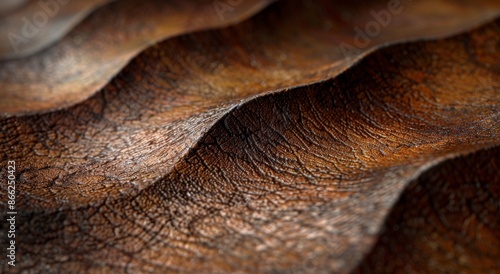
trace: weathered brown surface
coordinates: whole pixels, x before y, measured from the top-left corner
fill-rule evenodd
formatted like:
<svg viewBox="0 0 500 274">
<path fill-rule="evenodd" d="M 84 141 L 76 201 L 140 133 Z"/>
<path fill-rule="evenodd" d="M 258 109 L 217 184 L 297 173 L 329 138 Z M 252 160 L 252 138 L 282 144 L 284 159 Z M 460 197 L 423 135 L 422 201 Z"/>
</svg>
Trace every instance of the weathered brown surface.
<svg viewBox="0 0 500 274">
<path fill-rule="evenodd" d="M 264 39 L 273 27 L 259 28 L 259 21 L 250 21 L 233 28 L 190 35 L 167 41 L 144 52 L 99 93 L 82 103 L 66 110 L 35 116 L 5 119 L 0 122 L 3 161 L 15 158 L 18 164 L 19 258 L 18 271 L 51 272 L 214 272 L 315 273 L 348 272 L 354 268 L 375 241 L 382 222 L 408 183 L 428 167 L 447 158 L 500 144 L 499 106 L 500 52 L 499 21 L 492 22 L 480 28 L 452 38 L 390 46 L 379 50 L 335 78 L 249 99 L 251 94 L 269 93 L 279 83 L 273 75 L 265 82 L 263 72 L 279 63 L 264 63 L 266 50 L 274 45 Z M 238 44 L 240 38 L 235 30 L 248 28 L 256 24 L 254 44 Z M 319 76 L 304 69 L 287 83 L 320 80 Z M 205 51 L 225 37 L 233 37 L 225 53 Z M 212 75 L 202 72 L 216 60 L 220 60 Z M 308 52 L 292 55 L 295 61 Z M 255 53 L 259 58 L 252 58 L 244 52 Z M 324 71 L 321 65 L 309 71 Z M 252 60 L 255 73 L 249 73 Z M 238 71 L 247 77 L 234 77 Z"/>
<path fill-rule="evenodd" d="M 0 60 L 4 59 L 24 57 L 37 52 L 58 40 L 62 37 L 90 13 L 97 8 L 102 5 L 112 1 L 113 0 L 90 0 L 82 1 L 60 0 L 37 0 L 39 1 L 30 0 L 16 5 L 10 4 L 6 1 L 4 9 L 10 8 L 10 12 L 4 11 L 3 15 L 0 7 L 0 27 L 1 31 L 0 42 Z"/>
<path fill-rule="evenodd" d="M 333 77 L 350 66 L 356 58 L 360 58 L 384 43 L 445 36 L 463 31 L 491 19 L 500 13 L 499 1 L 464 1 L 460 2 L 441 0 L 437 1 L 401 1 L 401 12 L 391 15 L 390 23 L 367 43 L 359 44 L 359 51 L 355 51 L 350 58 L 346 58 L 340 47 L 342 42 L 355 45 L 355 26 L 364 29 L 368 22 L 375 20 L 370 11 L 387 10 L 387 1 L 376 1 L 368 3 L 361 1 L 350 1 L 345 3 L 322 1 L 280 1 L 255 18 L 236 27 L 219 32 L 191 35 L 186 38 L 160 44 L 157 49 L 150 49 L 144 55 L 155 52 L 154 59 L 139 57 L 144 66 L 151 66 L 155 70 L 169 68 L 168 74 L 162 77 L 170 78 L 180 68 L 172 68 L 171 61 L 156 62 L 157 53 L 169 59 L 179 60 L 183 70 L 195 76 L 197 81 L 204 81 L 208 87 L 218 89 L 218 93 L 237 93 L 235 97 L 242 98 L 276 89 L 304 84 Z M 0 101 L 0 113 L 4 116 L 20 115 L 59 109 L 73 105 L 88 98 L 106 84 L 133 57 L 146 46 L 160 39 L 199 29 L 226 25 L 243 19 L 258 11 L 270 2 L 266 0 L 242 1 L 230 11 L 224 13 L 223 21 L 219 18 L 211 0 L 187 1 L 125 1 L 110 4 L 95 13 L 54 46 L 35 56 L 0 63 L 0 96 L 6 100 Z"/>
<path fill-rule="evenodd" d="M 99 90 L 135 56 L 145 48 L 162 39 L 198 30 L 225 26 L 239 22 L 249 17 L 267 5 L 271 0 L 246 0 L 220 17 L 213 6 L 213 0 L 196 0 L 192 1 L 180 0 L 165 1 L 161 0 L 121 0 L 109 4 L 98 10 L 50 48 L 29 57 L 4 61 L 0 61 L 0 117 L 50 111 L 70 106 L 89 98 Z"/>
<path fill-rule="evenodd" d="M 500 273 L 500 193 L 500 148 L 498 147 L 448 161 L 427 171 L 407 187 L 385 223 L 383 232 L 375 246 L 354 273 Z"/>
</svg>

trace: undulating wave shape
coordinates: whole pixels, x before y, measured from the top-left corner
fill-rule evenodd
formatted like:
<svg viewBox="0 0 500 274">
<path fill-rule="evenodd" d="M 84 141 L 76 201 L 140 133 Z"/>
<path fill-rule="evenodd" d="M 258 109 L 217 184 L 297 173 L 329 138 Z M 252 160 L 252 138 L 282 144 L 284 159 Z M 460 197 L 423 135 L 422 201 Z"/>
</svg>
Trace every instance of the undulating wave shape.
<svg viewBox="0 0 500 274">
<path fill-rule="evenodd" d="M 500 224 L 498 149 L 500 145 L 500 23 L 497 2 L 401 2 L 402 12 L 392 14 L 388 24 L 362 48 L 356 30 L 378 20 L 372 16 L 388 13 L 387 2 L 377 1 L 363 7 L 360 0 L 342 4 L 324 1 L 278 1 L 246 21 L 232 26 L 182 35 L 148 46 L 114 48 L 106 54 L 121 61 L 96 73 L 99 58 L 86 58 L 99 51 L 98 43 L 68 50 L 73 57 L 82 51 L 84 63 L 61 63 L 56 67 L 74 74 L 67 84 L 84 97 L 61 105 L 55 100 L 45 101 L 47 108 L 32 108 L 22 95 L 17 109 L 3 114 L 25 116 L 0 119 L 0 162 L 16 160 L 18 228 L 16 268 L 1 264 L 2 272 L 45 273 L 275 273 L 496 272 Z M 126 0 L 103 6 L 53 46 L 32 56 L 0 63 L 0 81 L 5 95 L 1 105 L 15 105 L 1 76 L 14 61 L 21 69 L 16 75 L 28 74 L 53 87 L 54 96 L 62 98 L 66 91 L 55 76 L 42 78 L 42 70 L 28 61 L 61 52 L 60 46 L 77 31 L 90 31 L 89 22 L 119 22 L 118 18 L 127 18 Z M 263 7 L 269 1 L 254 1 L 245 8 L 231 1 L 235 22 Z M 109 26 L 108 36 L 133 45 L 137 40 L 122 37 Z M 83 73 L 96 74 L 99 84 L 89 89 Z M 168 28 L 169 23 L 158 23 L 148 11 L 143 14 L 155 28 Z M 7 205 L 7 183 L 1 180 L 0 203 Z M 132 28 L 143 25 L 132 19 L 121 23 Z M 116 10 L 115 19 L 98 16 Z M 6 178 L 7 170 L 2 166 L 0 177 Z M 0 230 L 5 231 L 7 222 L 0 222 Z M 355 52 L 346 56 L 346 46 Z M 211 13 L 204 9 L 199 16 Z M 8 218 L 3 210 L 0 219 Z"/>
<path fill-rule="evenodd" d="M 212 85 L 227 92 L 235 89 L 234 85 L 248 92 L 257 88 L 255 93 L 328 79 L 335 76 L 374 49 L 388 43 L 446 36 L 466 30 L 492 19 L 500 13 L 499 1 L 401 1 L 397 9 L 388 10 L 388 2 L 379 0 L 367 3 L 357 0 L 345 3 L 325 1 L 279 1 L 259 15 L 240 25 L 217 32 L 202 33 L 186 36 L 191 44 L 173 45 L 166 46 L 169 42 L 159 44 L 158 52 L 167 51 L 170 58 L 183 58 L 184 69 L 192 73 L 200 73 L 200 80 L 218 81 Z M 5 117 L 51 111 L 71 106 L 86 99 L 103 87 L 135 56 L 146 47 L 162 39 L 197 30 L 223 26 L 240 21 L 258 11 L 271 2 L 267 0 L 228 1 L 234 4 L 223 9 L 214 7 L 215 3 L 226 3 L 221 0 L 176 1 L 150 0 L 138 1 L 124 0 L 111 3 L 98 10 L 69 33 L 60 41 L 44 51 L 29 57 L 0 62 L 0 96 L 6 100 L 0 101 L 0 113 Z M 201 68 L 197 67 L 207 58 L 213 60 Z M 212 77 L 224 77 L 227 85 Z M 364 33 L 364 38 L 357 38 L 360 31 Z M 239 66 L 227 66 L 228 62 Z M 378 24 L 379 28 L 373 28 L 373 24 Z M 177 54 L 178 49 L 184 52 Z"/>
<path fill-rule="evenodd" d="M 246 0 L 231 10 L 220 11 L 214 8 L 212 0 L 198 0 L 194 1 L 176 0 L 169 1 L 159 0 L 122 0 L 114 1 L 95 12 L 55 44 L 34 55 L 21 58 L 0 61 L 0 96 L 5 99 L 0 102 L 0 116 L 7 117 L 51 111 L 68 107 L 87 99 L 98 91 L 107 83 L 135 56 L 144 49 L 162 39 L 198 30 L 230 25 L 249 17 L 267 5 L 270 0 Z M 47 27 L 42 29 L 58 37 L 56 31 Z M 86 1 L 72 1 L 72 3 L 91 3 Z M 5 46 L 11 48 L 10 44 Z M 44 39 L 49 37 L 44 35 Z"/>
</svg>

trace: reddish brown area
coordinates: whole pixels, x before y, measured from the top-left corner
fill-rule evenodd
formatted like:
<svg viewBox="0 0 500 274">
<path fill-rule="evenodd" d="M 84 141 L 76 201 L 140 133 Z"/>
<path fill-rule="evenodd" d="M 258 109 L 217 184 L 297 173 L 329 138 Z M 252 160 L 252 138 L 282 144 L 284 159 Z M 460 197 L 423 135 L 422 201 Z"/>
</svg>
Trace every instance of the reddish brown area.
<svg viewBox="0 0 500 274">
<path fill-rule="evenodd" d="M 98 91 L 77 86 L 87 80 L 78 71 L 100 74 L 80 63 L 60 67 L 72 74 L 66 84 L 91 98 L 71 102 L 62 110 L 0 119 L 0 163 L 16 160 L 17 266 L 10 269 L 2 256 L 0 272 L 45 273 L 265 273 L 434 272 L 489 272 L 498 270 L 499 214 L 498 166 L 500 86 L 500 21 L 483 21 L 496 13 L 494 1 L 454 4 L 445 0 L 432 5 L 424 1 L 412 5 L 372 44 L 427 37 L 438 39 L 367 48 L 349 62 L 338 52 L 338 43 L 352 40 L 352 27 L 366 24 L 371 6 L 378 11 L 386 4 L 380 0 L 370 6 L 347 3 L 293 1 L 276 3 L 249 20 L 230 27 L 183 35 L 149 47 L 136 57 L 122 57 L 142 47 L 111 49 L 110 54 L 129 64 L 123 69 L 115 64 L 102 70 L 119 74 L 111 80 L 96 78 L 104 88 Z M 27 59 L 17 59 L 18 72 L 0 67 L 0 74 L 21 76 L 28 70 L 34 87 L 42 80 L 58 98 L 64 98 L 65 91 L 54 78 L 43 78 L 39 61 L 52 62 L 69 35 L 58 44 Z M 125 1 L 106 6 L 76 28 L 90 32 L 101 20 L 119 23 L 124 13 L 106 10 L 129 2 Z M 102 38 L 79 49 L 70 47 L 67 52 L 74 56 L 94 54 L 108 41 Z M 105 25 L 112 40 L 135 44 L 132 34 Z M 6 95 L 3 105 L 22 106 L 22 113 L 36 110 L 21 95 L 16 103 Z M 7 206 L 7 184 L 0 179 L 0 204 Z M 47 99 L 49 110 L 62 106 Z M 7 178 L 5 165 L 0 168 L 0 178 Z M 7 244 L 7 237 L 0 237 L 2 251 Z M 7 222 L 0 221 L 0 231 L 6 231 Z M 9 93 L 8 84 L 0 86 L 5 94 Z M 109 12 L 114 19 L 98 17 Z M 449 38 L 441 37 L 458 31 L 462 32 Z M 7 219 L 3 209 L 0 220 Z M 232 14 L 246 14 L 247 9 Z"/>
</svg>

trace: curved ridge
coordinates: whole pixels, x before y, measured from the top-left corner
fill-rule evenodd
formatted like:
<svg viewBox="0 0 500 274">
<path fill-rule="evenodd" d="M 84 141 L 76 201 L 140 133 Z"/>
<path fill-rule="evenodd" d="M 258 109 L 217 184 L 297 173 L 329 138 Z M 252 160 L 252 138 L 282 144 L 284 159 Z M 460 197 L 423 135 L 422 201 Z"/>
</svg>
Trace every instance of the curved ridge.
<svg viewBox="0 0 500 274">
<path fill-rule="evenodd" d="M 170 170 L 207 131 L 211 126 L 231 109 L 256 97 L 250 97 L 245 100 L 239 99 L 240 94 L 233 96 L 217 93 L 213 94 L 202 89 L 205 85 L 205 80 L 200 83 L 195 74 L 191 78 L 188 71 L 181 64 L 169 61 L 169 55 L 165 55 L 169 67 L 150 73 L 146 65 L 146 74 L 138 77 L 135 73 L 136 69 L 145 67 L 141 59 L 136 59 L 101 93 L 89 100 L 70 109 L 38 116 L 8 119 L 2 122 L 3 132 L 10 132 L 5 137 L 4 159 L 18 155 L 22 159 L 30 158 L 30 162 L 20 164 L 19 173 L 23 183 L 20 207 L 41 208 L 45 210 L 69 206 L 76 208 L 89 203 L 99 203 L 102 199 L 130 195 L 144 188 L 161 177 Z M 478 75 L 477 86 L 495 84 L 493 76 Z M 170 79 L 181 79 L 171 82 L 165 81 L 162 76 L 163 70 L 172 72 L 177 69 Z M 8 147 L 17 140 L 24 140 L 24 144 Z M 152 50 L 149 55 L 158 58 L 158 52 Z M 148 60 L 150 56 L 145 55 L 143 59 Z M 67 190 L 77 188 L 77 192 Z M 167 48 L 178 48 L 173 45 Z"/>
<path fill-rule="evenodd" d="M 30 1 L 26 3 L 19 3 L 14 6 L 6 5 L 10 8 L 15 10 L 0 16 L 0 26 L 3 35 L 0 40 L 0 60 L 26 57 L 35 53 L 49 46 L 64 36 L 74 27 L 96 9 L 114 0 L 69 1 L 57 1 Z"/>
<path fill-rule="evenodd" d="M 498 168 L 500 164 L 500 146 L 485 150 L 481 150 L 473 154 L 455 158 L 442 163 L 429 170 L 410 183 L 391 211 L 382 228 L 382 232 L 373 248 L 352 273 L 379 273 L 383 272 L 400 273 L 407 271 L 430 272 L 475 272 L 479 273 L 496 272 L 500 269 L 497 259 L 500 254 L 499 245 L 500 207 L 498 203 L 500 199 Z"/>
<path fill-rule="evenodd" d="M 247 90 L 273 90 L 331 78 L 351 65 L 356 57 L 364 55 L 378 45 L 396 41 L 438 37 L 466 29 L 493 18 L 499 11 L 498 1 L 466 1 L 459 5 L 451 1 L 433 2 L 432 15 L 421 11 L 429 9 L 430 2 L 403 2 L 404 12 L 392 14 L 390 23 L 363 45 L 357 44 L 357 28 L 367 26 L 375 20 L 369 9 L 375 12 L 386 9 L 387 3 L 383 1 L 372 2 L 366 9 L 358 9 L 360 2 L 340 3 L 285 1 L 276 3 L 255 18 L 224 30 L 192 34 L 172 42 L 166 41 L 145 51 L 144 55 L 161 55 L 167 53 L 175 56 L 180 53 L 175 49 L 165 47 L 183 41 L 203 44 L 203 48 L 196 45 L 181 43 L 182 48 L 190 48 L 189 54 L 196 53 L 197 62 L 210 61 L 203 57 L 203 51 L 210 51 L 213 59 L 202 67 L 190 62 L 196 57 L 185 57 L 181 65 L 201 70 L 188 72 L 196 74 L 209 85 L 214 82 L 218 92 L 238 93 L 239 86 L 245 86 Z M 135 46 L 131 51 L 128 46 L 115 50 L 100 45 L 106 41 L 95 41 L 100 34 L 115 42 L 117 38 L 109 34 L 115 32 L 112 26 L 96 33 L 93 21 L 99 23 L 98 18 L 115 18 L 104 11 L 88 19 L 56 46 L 36 57 L 0 64 L 0 79 L 4 87 L 0 92 L 6 100 L 0 102 L 0 109 L 4 116 L 20 115 L 63 108 L 86 99 L 109 81 L 139 50 Z M 261 7 L 269 1 L 244 1 L 229 16 L 246 12 L 246 3 L 254 7 Z M 87 36 L 92 42 L 78 47 L 73 43 L 74 35 Z M 209 4 L 211 13 L 206 11 L 207 7 L 200 12 L 209 18 L 216 17 L 216 13 Z M 355 55 L 346 55 L 345 44 L 354 47 Z M 56 64 L 55 70 L 45 68 L 47 62 Z M 110 4 L 109 11 L 122 6 Z M 151 42 L 151 37 L 146 35 L 143 42 Z M 196 30 L 199 22 L 189 22 Z M 121 41 L 131 43 L 126 34 Z M 233 80 L 226 82 L 218 74 Z M 226 54 L 229 46 L 236 47 Z M 69 69 L 65 63 L 74 63 Z M 121 12 L 126 13 L 128 9 L 124 8 Z M 149 62 L 138 57 L 139 61 Z M 220 35 L 225 38 L 217 40 Z M 80 68 L 86 66 L 85 71 Z M 27 82 L 26 75 L 30 76 Z"/>
<path fill-rule="evenodd" d="M 498 138 L 500 131 L 498 106 L 499 52 L 494 50 L 499 38 L 497 22 L 449 39 L 392 46 L 378 50 L 336 78 L 316 84 L 256 98 L 236 108 L 215 124 L 190 152 L 163 178 L 135 195 L 106 201 L 101 204 L 76 210 L 64 209 L 53 211 L 26 213 L 20 219 L 31 221 L 21 225 L 27 236 L 20 245 L 25 260 L 60 271 L 83 269 L 104 271 L 119 270 L 136 272 L 155 271 L 193 271 L 293 272 L 350 271 L 375 240 L 381 223 L 403 189 L 422 167 L 438 159 L 500 144 Z M 131 122 L 154 116 L 146 111 Z M 52 224 L 42 232 L 38 231 L 40 222 Z M 117 96 L 110 91 L 94 99 L 106 96 Z M 112 122 L 105 112 L 100 115 Z"/>
<path fill-rule="evenodd" d="M 234 24 L 252 15 L 274 0 L 250 0 L 242 1 L 228 12 L 219 12 L 214 7 L 212 0 L 183 1 L 179 0 L 146 0 L 138 2 L 134 0 L 124 0 L 111 3 L 97 10 L 53 46 L 35 55 L 17 59 L 0 61 L 0 80 L 2 87 L 0 94 L 4 99 L 0 103 L 0 116 L 6 117 L 27 115 L 52 111 L 68 107 L 85 100 L 102 88 L 134 57 L 145 48 L 159 40 L 185 33 Z"/>
</svg>

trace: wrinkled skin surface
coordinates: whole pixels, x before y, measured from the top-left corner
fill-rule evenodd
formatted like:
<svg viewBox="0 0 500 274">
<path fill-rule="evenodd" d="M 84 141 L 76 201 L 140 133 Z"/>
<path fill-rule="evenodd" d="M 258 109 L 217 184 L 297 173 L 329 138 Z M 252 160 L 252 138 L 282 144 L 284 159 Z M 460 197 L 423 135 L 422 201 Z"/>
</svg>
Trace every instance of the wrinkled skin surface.
<svg viewBox="0 0 500 274">
<path fill-rule="evenodd" d="M 284 273 L 485 272 L 498 271 L 500 200 L 498 168 L 500 85 L 500 21 L 490 20 L 476 27 L 475 15 L 495 14 L 489 8 L 457 22 L 445 19 L 436 33 L 413 37 L 431 37 L 462 31 L 451 37 L 366 49 L 354 60 L 338 65 L 338 53 L 328 54 L 336 36 L 306 32 L 323 24 L 319 5 L 306 10 L 307 2 L 277 3 L 254 18 L 232 27 L 186 35 L 159 43 L 142 52 L 101 90 L 85 101 L 58 111 L 0 120 L 1 163 L 15 159 L 17 182 L 17 263 L 14 269 L 2 261 L 1 272 L 46 273 L 222 273 Z M 406 39 L 395 32 L 378 36 L 378 43 Z M 280 26 L 267 27 L 274 19 L 301 34 L 280 32 Z M 298 5 L 304 9 L 295 20 L 285 18 Z M 6 183 L 1 181 L 0 203 L 6 205 Z M 0 222 L 0 231 L 6 231 L 6 222 Z M 1 175 L 4 179 L 8 171 L 2 166 Z M 355 10 L 349 4 L 338 9 Z M 6 236 L 1 238 L 2 247 L 7 245 Z M 8 218 L 2 210 L 1 220 Z"/>
<path fill-rule="evenodd" d="M 133 70 L 135 77 L 151 75 L 156 79 L 165 78 L 183 93 L 211 93 L 209 101 L 223 103 L 269 93 L 275 90 L 306 84 L 334 77 L 380 45 L 417 39 L 440 38 L 468 30 L 500 15 L 500 2 L 493 0 L 469 0 L 458 2 L 452 0 L 422 1 L 401 0 L 395 13 L 390 13 L 378 35 L 368 37 L 366 41 L 358 42 L 356 28 L 366 29 L 374 20 L 373 12 L 388 12 L 388 1 L 383 0 L 371 1 L 305 1 L 293 0 L 289 1 L 279 1 L 250 20 L 221 31 L 213 31 L 184 36 L 148 49 L 137 59 L 143 63 L 138 70 Z M 0 62 L 0 95 L 4 100 L 0 101 L 0 116 L 7 117 L 52 111 L 71 106 L 87 99 L 101 89 L 136 55 L 154 42 L 177 35 L 205 29 L 222 27 L 237 23 L 260 11 L 274 1 L 268 0 L 229 0 L 234 6 L 222 10 L 214 8 L 214 4 L 223 0 L 142 0 L 122 0 L 105 5 L 90 16 L 50 48 L 28 57 Z M 341 47 L 343 42 L 358 48 L 352 51 Z M 154 75 L 161 68 L 168 68 L 162 74 Z M 170 85 L 160 84 L 160 88 L 171 89 Z"/>
<path fill-rule="evenodd" d="M 498 259 L 500 255 L 500 214 L 500 182 L 499 170 L 500 164 L 500 149 L 496 147 L 445 162 L 427 171 L 407 187 L 384 224 L 384 230 L 377 243 L 354 273 L 380 273 L 384 272 L 397 273 L 419 272 L 476 273 L 495 273 L 500 271 Z"/>
</svg>

